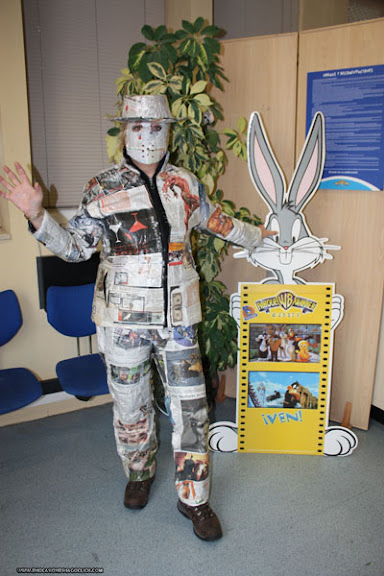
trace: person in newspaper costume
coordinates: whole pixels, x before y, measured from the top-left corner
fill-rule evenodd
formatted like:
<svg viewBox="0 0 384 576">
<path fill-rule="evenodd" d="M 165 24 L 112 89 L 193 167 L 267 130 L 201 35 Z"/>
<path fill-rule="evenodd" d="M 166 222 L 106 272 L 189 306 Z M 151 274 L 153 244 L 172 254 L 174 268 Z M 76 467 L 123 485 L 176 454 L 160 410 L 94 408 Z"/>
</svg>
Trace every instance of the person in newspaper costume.
<svg viewBox="0 0 384 576">
<path fill-rule="evenodd" d="M 8 179 L 0 178 L 5 190 L 0 194 L 15 204 L 25 214 L 34 237 L 56 255 L 69 262 L 88 260 L 101 242 L 100 262 L 94 293 L 93 319 L 96 324 L 99 349 L 105 361 L 109 387 L 113 400 L 114 428 L 117 447 L 128 481 L 125 492 L 124 505 L 129 508 L 143 508 L 147 503 L 151 484 L 155 478 L 157 442 L 150 369 L 152 356 L 164 386 L 166 403 L 173 427 L 172 442 L 175 458 L 175 478 L 179 511 L 191 520 L 195 534 L 205 540 L 216 540 L 222 536 L 220 522 L 208 503 L 210 487 L 209 458 L 207 440 L 209 426 L 205 384 L 196 328 L 201 320 L 198 277 L 191 254 L 190 233 L 196 228 L 252 251 L 269 234 L 262 226 L 256 227 L 239 221 L 223 213 L 220 207 L 211 206 L 204 187 L 191 172 L 169 164 L 167 149 L 170 123 L 176 121 L 171 115 L 166 97 L 162 95 L 125 96 L 121 117 L 114 119 L 124 124 L 124 157 L 121 163 L 101 172 L 86 184 L 80 206 L 65 228 L 60 226 L 42 206 L 43 193 L 38 183 L 32 186 L 24 169 L 16 162 L 16 172 L 4 167 Z"/>
</svg>

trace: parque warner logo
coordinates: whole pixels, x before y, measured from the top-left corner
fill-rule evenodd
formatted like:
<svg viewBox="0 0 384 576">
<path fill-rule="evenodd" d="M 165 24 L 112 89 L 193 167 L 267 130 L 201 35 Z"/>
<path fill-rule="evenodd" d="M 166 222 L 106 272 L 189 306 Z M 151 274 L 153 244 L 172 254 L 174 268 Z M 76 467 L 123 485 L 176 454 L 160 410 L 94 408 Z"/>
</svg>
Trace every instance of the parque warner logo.
<svg viewBox="0 0 384 576">
<path fill-rule="evenodd" d="M 316 301 L 300 296 L 295 295 L 293 292 L 285 291 L 274 296 L 265 298 L 255 301 L 255 304 L 259 312 L 264 312 L 268 313 L 272 308 L 282 308 L 287 311 L 291 308 L 296 308 L 301 309 L 303 313 L 313 313 L 317 305 Z"/>
</svg>

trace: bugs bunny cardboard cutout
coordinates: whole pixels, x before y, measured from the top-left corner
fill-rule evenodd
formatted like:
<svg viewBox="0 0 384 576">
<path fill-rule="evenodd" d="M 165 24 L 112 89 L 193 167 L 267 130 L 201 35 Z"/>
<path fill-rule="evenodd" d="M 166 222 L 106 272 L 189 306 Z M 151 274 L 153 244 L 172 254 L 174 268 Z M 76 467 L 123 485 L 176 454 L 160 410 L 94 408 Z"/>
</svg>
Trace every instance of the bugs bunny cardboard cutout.
<svg viewBox="0 0 384 576">
<path fill-rule="evenodd" d="M 235 258 L 246 258 L 252 265 L 261 267 L 267 270 L 267 277 L 260 283 L 275 284 L 307 284 L 297 273 L 301 271 L 313 267 L 327 259 L 334 258 L 326 250 L 339 250 L 339 246 L 326 245 L 328 238 L 318 238 L 311 233 L 302 211 L 317 190 L 323 173 L 325 158 L 325 145 L 324 116 L 319 112 L 315 115 L 294 174 L 288 188 L 284 175 L 271 148 L 260 114 L 256 111 L 251 115 L 248 132 L 248 165 L 251 178 L 255 187 L 270 209 L 265 222 L 266 230 L 277 230 L 276 236 L 264 239 L 263 243 L 252 252 L 242 250 L 234 254 Z M 357 446 L 357 438 L 350 430 L 340 427 L 332 427 L 327 430 L 324 445 L 324 454 L 333 455 L 347 455 Z M 210 449 L 218 451 L 232 452 L 237 450 L 237 426 L 232 422 L 219 422 L 210 426 Z M 331 330 L 335 329 L 343 317 L 344 301 L 342 295 L 334 294 L 332 302 Z M 240 294 L 233 294 L 231 298 L 231 312 L 240 326 Z M 345 437 L 350 437 L 351 442 L 345 442 Z M 334 447 L 342 446 L 341 451 Z M 341 434 L 343 442 L 338 441 Z"/>
<path fill-rule="evenodd" d="M 238 253 L 237 257 L 246 256 L 253 265 L 263 267 L 273 274 L 263 282 L 285 284 L 306 283 L 295 274 L 307 268 L 312 268 L 326 259 L 332 259 L 331 255 L 327 254 L 325 245 L 326 239 L 319 239 L 312 235 L 306 223 L 302 210 L 317 190 L 323 171 L 325 159 L 324 119 L 321 113 L 316 114 L 294 175 L 287 191 L 286 180 L 269 144 L 259 113 L 254 112 L 251 117 L 248 135 L 248 165 L 252 181 L 270 209 L 266 222 L 266 229 L 279 231 L 277 236 L 268 238 L 253 254 Z M 328 249 L 339 249 L 339 246 L 327 246 Z"/>
</svg>

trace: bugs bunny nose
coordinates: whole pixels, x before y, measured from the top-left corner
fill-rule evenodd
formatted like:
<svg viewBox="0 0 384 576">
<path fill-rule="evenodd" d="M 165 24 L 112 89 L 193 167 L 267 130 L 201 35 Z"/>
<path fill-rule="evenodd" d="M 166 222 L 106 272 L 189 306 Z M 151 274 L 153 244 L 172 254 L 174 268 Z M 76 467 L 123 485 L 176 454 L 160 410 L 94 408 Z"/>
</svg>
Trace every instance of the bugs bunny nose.
<svg viewBox="0 0 384 576">
<path fill-rule="evenodd" d="M 284 248 L 283 246 L 284 250 L 288 250 L 288 246 L 284 246 Z"/>
</svg>

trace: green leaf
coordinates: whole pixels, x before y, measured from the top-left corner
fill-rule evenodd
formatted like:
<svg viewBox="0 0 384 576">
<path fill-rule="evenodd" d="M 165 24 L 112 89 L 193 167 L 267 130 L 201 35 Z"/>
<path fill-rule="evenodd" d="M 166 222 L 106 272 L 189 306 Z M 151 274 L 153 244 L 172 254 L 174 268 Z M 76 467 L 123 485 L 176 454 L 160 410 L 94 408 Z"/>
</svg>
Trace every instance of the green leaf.
<svg viewBox="0 0 384 576">
<path fill-rule="evenodd" d="M 154 41 L 155 39 L 155 33 L 154 29 L 150 26 L 149 25 L 145 25 L 141 28 L 141 32 L 144 37 L 151 41 Z"/>
<path fill-rule="evenodd" d="M 152 63 L 148 63 L 148 67 L 153 76 L 154 76 L 161 79 L 162 80 L 166 80 L 166 73 L 162 65 L 156 62 L 150 62 Z"/>
<path fill-rule="evenodd" d="M 187 32 L 183 30 L 177 30 L 176 32 L 175 30 L 175 35 L 177 39 L 178 40 L 182 40 L 186 38 L 187 34 Z"/>
<path fill-rule="evenodd" d="M 224 80 L 228 82 L 229 81 L 228 79 L 225 75 L 220 67 L 216 67 L 216 71 L 217 75 L 218 75 Z"/>
<path fill-rule="evenodd" d="M 220 120 L 223 120 L 223 116 L 221 112 L 221 107 L 216 105 L 211 108 L 213 109 L 211 109 L 214 114 L 215 117 Z"/>
<path fill-rule="evenodd" d="M 224 129 L 223 132 L 226 136 L 231 137 L 237 137 L 237 132 L 231 129 Z"/>
<path fill-rule="evenodd" d="M 112 162 L 117 162 L 121 159 L 122 155 L 122 150 L 121 141 L 119 137 L 108 135 L 105 137 L 107 152 L 108 156 Z"/>
<path fill-rule="evenodd" d="M 198 17 L 195 21 L 193 26 L 194 28 L 194 32 L 196 33 L 200 32 L 200 31 L 204 25 L 205 21 L 206 20 L 202 17 Z"/>
<path fill-rule="evenodd" d="M 109 135 L 114 137 L 120 134 L 120 128 L 118 127 L 114 127 L 110 129 L 109 129 L 107 133 Z"/>
<path fill-rule="evenodd" d="M 202 121 L 202 112 L 200 108 L 197 103 L 193 100 L 190 103 L 188 111 L 188 117 L 197 124 L 200 125 Z"/>
<path fill-rule="evenodd" d="M 206 107 L 208 108 L 212 103 L 212 102 L 207 94 L 198 94 L 192 99 L 196 102 L 201 106 Z"/>
<path fill-rule="evenodd" d="M 191 84 L 189 77 L 186 75 L 184 75 L 182 82 L 182 91 L 184 94 L 188 94 L 190 86 L 190 82 Z"/>
<path fill-rule="evenodd" d="M 167 88 L 166 84 L 163 82 L 159 80 L 152 80 L 150 81 L 144 85 L 144 91 L 151 94 L 163 94 L 166 92 Z"/>
<path fill-rule="evenodd" d="M 194 137 L 200 140 L 202 140 L 204 139 L 204 135 L 203 131 L 200 126 L 192 125 L 189 128 Z"/>
<path fill-rule="evenodd" d="M 234 153 L 236 156 L 240 156 L 241 152 L 241 143 L 238 141 L 237 140 L 234 144 L 233 149 Z"/>
<path fill-rule="evenodd" d="M 214 25 L 208 25 L 208 26 L 204 28 L 201 32 L 202 35 L 211 36 L 215 36 L 220 32 L 220 28 Z"/>
<path fill-rule="evenodd" d="M 136 71 L 140 61 L 145 53 L 146 45 L 145 43 L 135 43 L 131 48 L 129 52 L 128 62 L 128 66 L 132 71 Z"/>
<path fill-rule="evenodd" d="M 220 252 L 224 246 L 225 245 L 225 241 L 217 237 L 215 237 L 214 240 L 214 246 L 216 251 L 220 253 Z"/>
<path fill-rule="evenodd" d="M 238 121 L 238 126 L 237 124 L 238 130 L 241 134 L 242 133 L 244 132 L 247 126 L 247 119 L 246 121 L 245 117 L 241 117 Z"/>
<path fill-rule="evenodd" d="M 206 39 L 205 37 L 204 42 L 203 42 L 208 54 L 211 54 L 211 57 L 216 54 L 220 54 L 220 45 L 218 41 L 213 38 L 207 37 Z"/>
<path fill-rule="evenodd" d="M 202 275 L 206 282 L 211 282 L 214 277 L 211 266 L 208 262 L 204 262 L 202 266 L 200 271 Z"/>
<path fill-rule="evenodd" d="M 138 64 L 137 69 L 137 71 L 140 77 L 145 83 L 150 81 L 152 79 L 152 75 L 148 68 L 148 64 L 150 60 L 150 54 L 146 53 L 144 53 L 141 59 Z"/>
<path fill-rule="evenodd" d="M 207 187 L 208 191 L 213 191 L 213 190 L 215 183 L 213 178 L 211 175 L 211 174 L 206 173 L 201 179 L 203 183 Z"/>
<path fill-rule="evenodd" d="M 194 27 L 192 23 L 188 21 L 184 20 L 182 20 L 182 28 L 187 32 L 190 34 L 194 34 Z"/>
<path fill-rule="evenodd" d="M 126 85 L 129 84 L 130 81 L 125 77 L 121 78 L 120 78 L 115 82 L 117 86 L 116 93 L 118 95 L 122 95 L 124 94 Z"/>
<path fill-rule="evenodd" d="M 195 59 L 199 52 L 199 44 L 195 39 L 191 39 L 190 44 L 188 51 L 188 53 L 191 59 Z"/>
<path fill-rule="evenodd" d="M 233 202 L 228 200 L 223 200 L 222 203 L 223 209 L 225 212 L 227 214 L 231 216 L 235 216 L 234 215 L 235 206 Z"/>
<path fill-rule="evenodd" d="M 208 64 L 208 57 L 207 52 L 204 45 L 203 44 L 199 44 L 199 50 L 201 61 L 201 63 L 204 65 L 202 66 L 205 70 Z"/>
<path fill-rule="evenodd" d="M 188 37 L 180 44 L 179 49 L 182 55 L 189 55 L 189 50 L 191 43 L 191 39 Z"/>
<path fill-rule="evenodd" d="M 156 63 L 160 64 L 163 68 L 167 70 L 169 66 L 169 60 L 167 52 L 164 48 L 165 47 L 161 47 L 161 49 L 154 51 L 149 51 L 147 55 L 147 63 Z"/>
<path fill-rule="evenodd" d="M 235 138 L 228 140 L 225 146 L 226 146 L 226 149 L 232 149 L 237 141 L 236 138 Z"/>
<path fill-rule="evenodd" d="M 163 39 L 167 32 L 167 29 L 165 25 L 161 25 L 154 30 L 154 35 L 153 39 L 158 42 L 158 41 Z"/>
<path fill-rule="evenodd" d="M 178 54 L 176 48 L 171 44 L 165 44 L 164 46 L 164 50 L 166 53 L 170 62 L 171 62 L 174 67 L 178 59 Z"/>
<path fill-rule="evenodd" d="M 169 33 L 168 33 L 163 36 L 162 35 L 161 42 L 162 44 L 175 43 L 177 39 L 175 34 Z"/>
<path fill-rule="evenodd" d="M 147 45 L 143 42 L 139 42 L 132 45 L 129 51 L 129 56 L 134 56 L 138 53 L 146 49 Z M 130 68 L 129 64 L 128 67 Z"/>
<path fill-rule="evenodd" d="M 203 161 L 209 161 L 209 156 L 205 146 L 204 146 L 199 142 L 198 141 L 195 145 L 195 154 Z"/>
<path fill-rule="evenodd" d="M 180 112 L 180 109 L 183 103 L 183 99 L 181 98 L 176 99 L 171 106 L 171 110 L 172 114 L 176 117 L 178 117 Z"/>
<path fill-rule="evenodd" d="M 194 119 L 195 115 L 194 110 L 191 104 L 188 104 L 187 107 L 187 116 L 190 120 L 194 121 Z"/>
<path fill-rule="evenodd" d="M 207 82 L 202 80 L 201 80 L 192 85 L 191 89 L 190 90 L 190 94 L 192 95 L 200 93 L 204 91 L 207 85 Z"/>
<path fill-rule="evenodd" d="M 174 76 L 170 78 L 168 82 L 169 87 L 175 92 L 180 92 L 182 88 L 182 77 L 180 76 Z"/>
<path fill-rule="evenodd" d="M 192 155 L 191 154 L 188 158 L 187 165 L 186 167 L 192 172 L 195 173 L 196 169 L 196 165 L 197 165 L 195 157 Z"/>
<path fill-rule="evenodd" d="M 216 148 L 216 147 L 219 143 L 219 134 L 214 130 L 210 130 L 206 132 L 205 137 L 207 142 L 211 148 Z"/>
<path fill-rule="evenodd" d="M 179 111 L 177 115 L 178 118 L 187 118 L 188 114 L 188 112 L 187 107 L 183 102 L 180 107 Z"/>
</svg>

